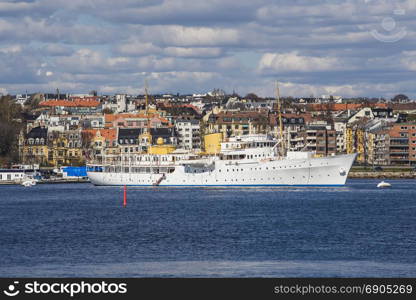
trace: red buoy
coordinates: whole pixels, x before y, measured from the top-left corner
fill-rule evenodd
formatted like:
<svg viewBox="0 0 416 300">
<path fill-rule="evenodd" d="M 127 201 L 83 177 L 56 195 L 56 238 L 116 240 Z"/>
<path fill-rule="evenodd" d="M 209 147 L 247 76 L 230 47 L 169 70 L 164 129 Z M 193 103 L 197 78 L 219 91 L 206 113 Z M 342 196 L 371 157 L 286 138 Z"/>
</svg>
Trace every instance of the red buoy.
<svg viewBox="0 0 416 300">
<path fill-rule="evenodd" d="M 123 203 L 123 207 L 126 207 L 127 203 L 127 188 L 125 184 L 124 186 L 124 196 Z"/>
</svg>

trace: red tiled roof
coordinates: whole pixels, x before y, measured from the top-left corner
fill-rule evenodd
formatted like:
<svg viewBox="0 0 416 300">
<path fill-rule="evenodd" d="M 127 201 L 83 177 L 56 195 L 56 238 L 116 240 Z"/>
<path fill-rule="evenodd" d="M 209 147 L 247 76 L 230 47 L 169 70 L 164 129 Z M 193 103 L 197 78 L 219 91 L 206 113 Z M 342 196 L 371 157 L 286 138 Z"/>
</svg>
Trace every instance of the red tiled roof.
<svg viewBox="0 0 416 300">
<path fill-rule="evenodd" d="M 70 101 L 98 101 L 99 98 L 96 96 L 92 96 L 88 97 L 69 97 Z"/>
<path fill-rule="evenodd" d="M 105 123 L 111 123 L 118 119 L 137 118 L 147 119 L 147 116 L 144 114 L 132 114 L 127 113 L 123 114 L 105 114 Z M 159 116 L 159 114 L 155 113 L 149 113 L 148 119 L 149 118 L 151 121 L 155 119 L 161 120 L 159 121 L 163 123 L 168 123 L 169 121 L 165 118 Z"/>
<path fill-rule="evenodd" d="M 307 104 L 307 106 L 310 110 L 317 111 L 325 111 L 329 109 L 329 110 L 333 111 L 354 110 L 355 110 L 366 107 L 379 108 L 386 108 L 389 106 L 385 103 L 372 103 L 368 104 L 360 103 L 333 103 L 331 104 Z"/>
<path fill-rule="evenodd" d="M 141 116 L 138 114 L 104 114 L 106 124 L 107 123 L 114 122 L 116 120 L 120 118 L 138 118 Z"/>
<path fill-rule="evenodd" d="M 91 100 L 86 100 L 78 99 L 73 101 L 65 100 L 49 100 L 41 102 L 39 105 L 42 106 L 57 107 L 55 106 L 72 107 L 97 107 L 100 103 L 99 101 Z"/>
<path fill-rule="evenodd" d="M 85 133 L 94 135 L 95 137 L 98 133 L 99 132 L 101 136 L 105 138 L 105 140 L 112 141 L 116 140 L 117 132 L 117 130 L 115 129 L 86 129 L 81 132 Z"/>
</svg>

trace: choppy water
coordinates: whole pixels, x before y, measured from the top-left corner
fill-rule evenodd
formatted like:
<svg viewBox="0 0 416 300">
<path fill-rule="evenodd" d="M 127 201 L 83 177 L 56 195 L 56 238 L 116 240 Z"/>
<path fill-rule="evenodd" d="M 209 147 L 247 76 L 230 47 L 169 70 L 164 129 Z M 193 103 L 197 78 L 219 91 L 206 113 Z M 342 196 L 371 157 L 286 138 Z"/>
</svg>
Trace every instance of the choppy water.
<svg viewBox="0 0 416 300">
<path fill-rule="evenodd" d="M 20 186 L 0 186 L 0 277 L 239 277 L 416 277 L 416 180 L 391 180 L 393 188 L 381 190 L 376 188 L 377 180 L 350 180 L 344 188 L 208 188 L 204 189 L 178 188 L 128 188 L 128 208 L 122 208 L 123 189 L 118 187 L 97 187 L 87 184 L 39 185 L 27 188 Z"/>
</svg>

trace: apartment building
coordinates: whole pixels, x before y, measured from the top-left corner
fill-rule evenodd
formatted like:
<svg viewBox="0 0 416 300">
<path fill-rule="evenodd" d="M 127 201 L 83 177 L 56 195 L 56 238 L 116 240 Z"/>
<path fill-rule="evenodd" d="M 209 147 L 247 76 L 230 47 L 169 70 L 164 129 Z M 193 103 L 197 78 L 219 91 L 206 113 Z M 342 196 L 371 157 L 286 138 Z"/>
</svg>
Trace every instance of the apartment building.
<svg viewBox="0 0 416 300">
<path fill-rule="evenodd" d="M 175 126 L 178 136 L 178 146 L 183 149 L 192 150 L 200 150 L 201 148 L 200 121 L 195 119 L 188 120 L 182 119 L 177 119 Z"/>
<path fill-rule="evenodd" d="M 410 122 L 408 123 L 398 123 L 393 125 L 390 129 L 388 133 L 390 137 L 389 149 L 390 159 L 389 159 L 391 164 L 402 165 L 416 165 L 416 122 Z"/>
</svg>

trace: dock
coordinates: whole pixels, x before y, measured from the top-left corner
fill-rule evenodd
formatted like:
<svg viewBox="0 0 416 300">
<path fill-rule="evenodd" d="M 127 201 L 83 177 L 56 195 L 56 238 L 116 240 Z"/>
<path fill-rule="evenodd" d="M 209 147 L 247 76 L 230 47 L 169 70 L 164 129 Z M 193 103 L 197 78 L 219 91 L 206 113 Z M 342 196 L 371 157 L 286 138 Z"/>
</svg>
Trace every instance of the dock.
<svg viewBox="0 0 416 300">
<path fill-rule="evenodd" d="M 37 181 L 37 184 L 69 184 L 84 183 L 88 183 L 90 182 L 89 179 L 85 179 L 81 178 L 80 179 L 68 178 L 59 178 L 57 179 L 44 179 Z M 21 183 L 22 182 L 16 181 L 0 181 L 0 185 L 20 185 Z"/>
</svg>

